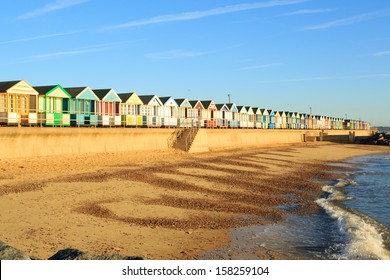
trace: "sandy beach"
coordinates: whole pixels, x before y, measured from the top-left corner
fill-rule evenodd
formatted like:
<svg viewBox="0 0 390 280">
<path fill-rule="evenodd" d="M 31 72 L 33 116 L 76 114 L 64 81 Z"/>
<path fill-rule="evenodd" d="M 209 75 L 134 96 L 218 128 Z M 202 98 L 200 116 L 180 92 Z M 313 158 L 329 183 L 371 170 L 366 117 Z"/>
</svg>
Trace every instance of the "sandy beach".
<svg viewBox="0 0 390 280">
<path fill-rule="evenodd" d="M 117 253 L 130 256 L 140 256 L 150 259 L 197 259 L 204 252 L 227 246 L 231 242 L 229 233 L 232 228 L 254 225 L 264 225 L 276 223 L 291 213 L 305 213 L 318 210 L 315 200 L 322 192 L 319 180 L 336 179 L 332 171 L 341 167 L 327 166 L 328 162 L 341 162 L 350 157 L 389 152 L 389 147 L 347 145 L 324 143 L 306 143 L 294 145 L 251 148 L 236 150 L 216 150 L 202 154 L 189 154 L 177 151 L 113 153 L 107 154 L 85 154 L 66 156 L 8 159 L 0 159 L 0 240 L 39 258 L 46 259 L 63 248 L 75 248 L 95 254 L 112 254 Z M 276 251 L 271 257 L 268 251 L 258 252 L 257 257 L 262 259 L 279 258 Z M 300 205 L 293 210 L 284 210 L 277 205 L 288 205 L 293 203 Z"/>
</svg>

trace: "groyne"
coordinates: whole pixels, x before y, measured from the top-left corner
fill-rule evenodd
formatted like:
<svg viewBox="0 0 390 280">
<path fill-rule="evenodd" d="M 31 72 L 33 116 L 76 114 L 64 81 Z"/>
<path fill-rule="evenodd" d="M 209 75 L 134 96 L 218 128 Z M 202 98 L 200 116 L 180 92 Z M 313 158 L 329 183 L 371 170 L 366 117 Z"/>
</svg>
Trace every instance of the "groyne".
<svg viewBox="0 0 390 280">
<path fill-rule="evenodd" d="M 0 159 L 10 158 L 44 156 L 87 153 L 122 152 L 141 152 L 146 151 L 169 150 L 168 142 L 175 129 L 163 128 L 59 128 L 35 127 L 1 127 L 0 132 Z M 371 136 L 373 131 L 365 130 L 358 131 L 342 130 L 330 130 L 325 132 L 320 130 L 271 130 L 249 129 L 200 129 L 191 146 L 190 152 L 206 152 L 214 149 L 225 148 L 238 148 L 243 147 L 301 143 L 307 141 L 328 141 L 353 143 L 355 136 Z"/>
</svg>

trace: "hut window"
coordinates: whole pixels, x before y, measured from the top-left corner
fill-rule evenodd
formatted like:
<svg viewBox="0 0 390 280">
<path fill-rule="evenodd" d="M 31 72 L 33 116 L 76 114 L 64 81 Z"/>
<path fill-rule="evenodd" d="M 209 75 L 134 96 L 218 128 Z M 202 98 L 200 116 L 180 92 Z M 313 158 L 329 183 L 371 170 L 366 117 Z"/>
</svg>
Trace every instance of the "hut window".
<svg viewBox="0 0 390 280">
<path fill-rule="evenodd" d="M 0 95 L 0 112 L 4 112 L 6 111 L 5 108 L 6 107 L 5 104 L 5 95 Z"/>
<path fill-rule="evenodd" d="M 15 99 L 14 101 L 15 96 L 14 95 L 10 95 L 9 98 L 9 112 L 15 112 L 15 107 L 14 109 L 15 103 Z"/>
<path fill-rule="evenodd" d="M 57 113 L 61 113 L 62 111 L 62 105 L 63 101 L 62 103 L 62 98 L 59 98 L 55 99 L 55 110 Z"/>
<path fill-rule="evenodd" d="M 90 108 L 91 110 L 90 106 L 90 102 L 89 100 L 85 100 L 84 104 L 83 113 L 87 114 L 87 113 L 91 111 Z"/>
<path fill-rule="evenodd" d="M 26 96 L 22 96 L 21 99 L 22 99 L 21 106 L 21 111 L 22 113 L 26 113 L 28 112 L 27 103 L 27 98 Z"/>
</svg>

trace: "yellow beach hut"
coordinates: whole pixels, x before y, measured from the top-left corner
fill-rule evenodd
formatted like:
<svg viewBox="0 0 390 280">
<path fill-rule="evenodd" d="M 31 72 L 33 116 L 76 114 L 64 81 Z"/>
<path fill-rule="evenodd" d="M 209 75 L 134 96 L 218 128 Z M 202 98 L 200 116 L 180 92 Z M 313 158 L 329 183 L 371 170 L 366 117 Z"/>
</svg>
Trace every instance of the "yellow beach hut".
<svg viewBox="0 0 390 280">
<path fill-rule="evenodd" d="M 0 122 L 9 125 L 30 124 L 37 124 L 37 102 L 38 92 L 24 80 L 20 80 L 16 81 L 12 81 L 0 82 Z"/>
</svg>

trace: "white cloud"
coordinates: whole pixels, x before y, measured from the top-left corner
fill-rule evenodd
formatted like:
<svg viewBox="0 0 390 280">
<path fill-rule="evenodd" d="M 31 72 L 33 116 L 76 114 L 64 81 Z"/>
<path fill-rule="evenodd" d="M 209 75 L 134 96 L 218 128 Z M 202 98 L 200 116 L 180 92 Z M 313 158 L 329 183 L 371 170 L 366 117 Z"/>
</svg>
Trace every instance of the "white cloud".
<svg viewBox="0 0 390 280">
<path fill-rule="evenodd" d="M 26 13 L 17 17 L 18 20 L 22 20 L 36 17 L 55 11 L 64 9 L 87 2 L 91 1 L 89 0 L 56 0 L 55 2 L 49 3 L 42 7 L 32 11 Z"/>
<path fill-rule="evenodd" d="M 324 23 L 319 25 L 309 26 L 304 28 L 304 30 L 320 30 L 332 28 L 342 26 L 353 25 L 353 24 L 378 18 L 388 16 L 390 15 L 390 10 L 387 10 L 383 11 L 377 11 L 375 12 L 358 15 L 351 17 L 337 20 Z"/>
<path fill-rule="evenodd" d="M 10 44 L 15 43 L 23 42 L 32 41 L 38 40 L 51 38 L 56 37 L 66 36 L 75 34 L 83 32 L 83 31 L 79 30 L 81 31 L 77 31 L 58 33 L 48 34 L 40 35 L 29 37 L 27 37 L 16 39 L 5 41 L 0 41 L 0 45 Z"/>
<path fill-rule="evenodd" d="M 251 70 L 262 69 L 267 68 L 281 66 L 285 64 L 279 63 L 274 63 L 272 64 L 266 64 L 250 66 L 245 67 L 238 69 L 241 71 L 246 71 Z"/>
<path fill-rule="evenodd" d="M 100 52 L 109 50 L 123 46 L 131 42 L 129 41 L 122 41 L 120 42 L 113 42 L 111 43 L 92 46 L 77 49 L 71 50 L 61 51 L 43 54 L 35 55 L 27 58 L 27 60 L 45 60 L 58 57 L 79 55 L 89 53 Z"/>
<path fill-rule="evenodd" d="M 360 80 L 367 79 L 384 78 L 388 78 L 390 77 L 390 73 L 383 73 L 381 74 L 374 74 L 360 75 L 340 76 L 327 76 L 311 77 L 293 78 L 289 79 L 271 80 L 267 80 L 261 81 L 259 82 L 266 83 L 280 83 L 297 82 L 316 81 L 337 80 Z"/>
<path fill-rule="evenodd" d="M 187 12 L 183 13 L 163 15 L 140 20 L 133 21 L 122 24 L 109 26 L 104 29 L 114 29 L 129 28 L 139 26 L 150 25 L 168 22 L 185 21 L 200 19 L 206 17 L 214 16 L 256 9 L 290 5 L 306 2 L 309 0 L 275 0 L 277 1 L 262 2 L 241 4 L 233 5 L 202 11 Z"/>
<path fill-rule="evenodd" d="M 225 47 L 225 48 L 218 49 L 206 51 L 186 51 L 178 49 L 179 50 L 172 50 L 161 52 L 146 54 L 146 57 L 150 59 L 159 60 L 173 59 L 180 58 L 185 58 L 196 57 L 213 54 L 222 52 L 239 48 L 243 46 L 243 44 L 236 44 L 234 45 Z"/>
<path fill-rule="evenodd" d="M 288 16 L 299 15 L 310 14 L 314 14 L 330 12 L 337 10 L 335 9 L 302 9 L 304 10 L 299 10 L 292 12 L 281 14 L 281 16 Z"/>
<path fill-rule="evenodd" d="M 152 59 L 156 60 L 173 59 L 187 57 L 196 57 L 201 56 L 207 54 L 207 52 L 198 52 L 190 51 L 176 50 L 173 50 L 169 51 L 154 53 L 147 54 L 146 57 Z"/>
<path fill-rule="evenodd" d="M 378 56 L 376 57 L 381 56 L 390 55 L 390 50 L 386 51 L 384 51 L 375 53 L 374 56 Z"/>
</svg>

